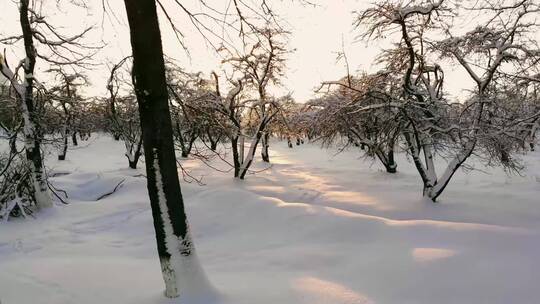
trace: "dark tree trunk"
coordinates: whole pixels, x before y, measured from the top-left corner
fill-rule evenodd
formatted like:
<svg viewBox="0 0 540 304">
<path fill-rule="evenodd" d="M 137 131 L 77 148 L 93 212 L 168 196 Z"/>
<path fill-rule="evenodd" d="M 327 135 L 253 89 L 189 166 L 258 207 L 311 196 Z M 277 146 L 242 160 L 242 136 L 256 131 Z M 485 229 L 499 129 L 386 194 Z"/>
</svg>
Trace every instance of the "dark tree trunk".
<svg viewBox="0 0 540 304">
<path fill-rule="evenodd" d="M 180 293 L 179 281 L 191 278 L 180 279 L 179 276 L 189 276 L 190 269 L 184 269 L 185 265 L 177 259 L 187 259 L 194 253 L 190 235 L 181 191 L 178 176 L 173 137 L 173 132 L 169 107 L 162 46 L 155 0 L 124 0 L 129 23 L 133 56 L 133 78 L 139 109 L 146 165 L 147 185 L 154 222 L 158 252 L 166 288 L 165 295 L 169 297 L 177 297 Z"/>
<path fill-rule="evenodd" d="M 266 162 L 270 162 L 269 153 L 269 134 L 267 133 L 266 132 L 262 138 L 261 156 L 263 161 Z"/>
<path fill-rule="evenodd" d="M 73 146 L 78 146 L 77 136 L 77 132 L 75 130 L 72 134 L 72 140 Z"/>
<path fill-rule="evenodd" d="M 259 143 L 262 136 L 262 132 L 259 130 L 264 130 L 266 123 L 262 123 L 259 127 L 259 128 L 256 134 L 256 140 L 250 144 L 255 146 L 253 152 L 252 150 L 253 155 L 248 155 L 248 159 L 247 163 L 243 164 L 242 164 L 240 173 L 239 177 L 240 179 L 244 179 L 247 173 L 249 168 L 253 162 L 256 151 L 257 146 Z"/>
<path fill-rule="evenodd" d="M 65 160 L 67 152 L 68 146 L 68 142 L 67 129 L 63 134 L 63 145 L 61 153 L 58 156 L 58 160 Z"/>
<path fill-rule="evenodd" d="M 216 151 L 217 150 L 217 146 L 218 142 L 217 140 L 215 141 L 211 141 L 211 144 L 210 148 L 212 151 Z"/>
<path fill-rule="evenodd" d="M 128 163 L 130 168 L 132 169 L 136 169 L 139 159 L 142 154 L 141 149 L 142 151 L 143 139 L 142 137 L 141 137 L 138 142 L 136 147 L 134 148 L 136 149 L 133 153 L 133 157 L 132 161 L 128 156 Z"/>
<path fill-rule="evenodd" d="M 14 155 L 18 154 L 17 143 L 17 134 L 16 132 L 12 135 L 11 135 L 9 140 L 10 152 L 13 156 Z"/>
<path fill-rule="evenodd" d="M 507 164 L 510 163 L 510 159 L 509 152 L 503 149 L 500 152 L 500 157 L 501 161 L 503 164 Z"/>
<path fill-rule="evenodd" d="M 208 140 L 210 143 L 210 148 L 212 151 L 216 151 L 218 143 L 221 137 L 222 136 L 217 136 L 217 138 L 214 138 L 212 135 L 212 133 L 209 128 L 206 131 L 206 136 Z"/>
<path fill-rule="evenodd" d="M 239 177 L 240 171 L 240 166 L 241 164 L 239 160 L 238 141 L 238 137 L 231 137 L 231 146 L 233 154 L 234 175 L 235 179 L 237 177 Z"/>
<path fill-rule="evenodd" d="M 387 155 L 387 164 L 385 164 L 386 170 L 389 173 L 396 173 L 397 171 L 397 165 L 394 158 L 394 154 L 393 150 L 389 150 L 389 151 Z"/>
<path fill-rule="evenodd" d="M 176 127 L 176 137 L 180 145 L 181 151 L 181 156 L 186 159 L 189 155 L 192 149 L 193 144 L 196 139 L 196 131 L 192 131 L 188 134 L 189 138 L 185 138 L 179 123 L 177 119 L 175 127 Z"/>
<path fill-rule="evenodd" d="M 386 154 L 380 147 L 370 147 L 370 151 L 376 155 L 385 168 L 387 173 L 396 173 L 397 171 L 397 165 L 394 158 L 394 152 L 391 148 Z"/>
<path fill-rule="evenodd" d="M 66 119 L 64 123 L 64 129 L 62 133 L 63 146 L 61 151 L 59 155 L 58 156 L 58 160 L 65 160 L 67 154 L 68 144 L 68 137 L 70 133 L 71 117 L 71 116 L 68 110 L 65 102 L 62 102 L 62 106 Z M 69 85 L 68 88 L 68 98 L 71 98 L 69 91 Z"/>
<path fill-rule="evenodd" d="M 133 169 L 137 169 L 138 160 L 139 156 L 136 156 L 134 161 L 128 161 L 129 167 L 129 168 Z"/>
<path fill-rule="evenodd" d="M 190 134 L 190 138 L 188 139 L 188 143 L 186 144 L 184 140 L 182 143 L 182 148 L 181 146 L 182 152 L 182 154 L 181 154 L 183 158 L 187 158 L 191 152 L 195 141 L 197 138 L 197 133 L 196 131 L 192 131 Z"/>
</svg>

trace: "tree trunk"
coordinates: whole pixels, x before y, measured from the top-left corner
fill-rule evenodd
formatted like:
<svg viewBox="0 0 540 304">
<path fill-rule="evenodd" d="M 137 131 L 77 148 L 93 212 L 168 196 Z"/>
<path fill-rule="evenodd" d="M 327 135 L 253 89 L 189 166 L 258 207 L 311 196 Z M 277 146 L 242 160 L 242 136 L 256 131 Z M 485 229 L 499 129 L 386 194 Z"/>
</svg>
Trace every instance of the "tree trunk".
<svg viewBox="0 0 540 304">
<path fill-rule="evenodd" d="M 387 173 L 396 173 L 397 171 L 397 165 L 394 158 L 394 154 L 393 150 L 389 150 L 387 156 L 387 164 L 385 164 L 386 169 Z"/>
<path fill-rule="evenodd" d="M 143 143 L 143 139 L 141 134 L 141 136 L 138 140 L 136 144 L 130 141 L 124 141 L 126 149 L 126 151 L 125 155 L 128 159 L 128 164 L 130 169 L 136 169 L 139 159 L 142 154 L 141 152 Z"/>
<path fill-rule="evenodd" d="M 68 141 L 67 132 L 66 128 L 62 134 L 63 140 L 63 146 L 61 152 L 58 156 L 58 160 L 65 160 L 67 152 L 68 146 Z"/>
<path fill-rule="evenodd" d="M 169 108 L 163 54 L 158 19 L 154 0 L 124 0 L 130 29 L 133 57 L 133 83 L 138 101 L 146 165 L 147 185 L 154 222 L 158 252 L 165 286 L 165 297 L 178 297 L 181 293 L 197 292 L 193 289 L 201 290 L 201 285 L 209 286 L 205 276 L 197 261 L 186 215 L 178 177 L 171 119 Z"/>
<path fill-rule="evenodd" d="M 136 156 L 136 160 L 130 161 L 132 160 L 128 160 L 128 162 L 129 168 L 133 169 L 137 169 L 138 160 L 138 156 Z"/>
<path fill-rule="evenodd" d="M 249 148 L 248 153 L 244 159 L 244 156 L 242 152 L 241 157 L 242 161 L 241 163 L 239 177 L 240 179 L 244 179 L 254 159 L 257 147 L 261 139 L 262 135 L 262 131 L 265 127 L 267 122 L 263 119 L 258 128 L 256 134 L 251 143 Z M 244 148 L 242 143 L 242 145 L 242 151 Z"/>
<path fill-rule="evenodd" d="M 233 136 L 230 138 L 231 142 L 231 147 L 233 154 L 234 178 L 235 176 L 235 178 L 239 177 L 241 163 L 239 160 L 240 156 L 238 146 L 238 136 Z"/>
<path fill-rule="evenodd" d="M 181 154 L 183 158 L 187 158 L 191 152 L 195 141 L 197 138 L 196 131 L 194 131 L 190 133 L 190 138 L 188 139 L 188 143 L 186 144 L 184 140 L 182 143 L 182 148 L 181 146 L 182 152 L 182 154 Z"/>
<path fill-rule="evenodd" d="M 389 150 L 386 154 L 380 147 L 376 146 L 370 146 L 370 151 L 374 151 L 373 152 L 384 166 L 386 170 L 387 173 L 396 173 L 397 171 L 397 165 L 394 159 L 394 154 L 393 150 Z"/>
<path fill-rule="evenodd" d="M 33 75 L 36 61 L 36 51 L 34 46 L 31 26 L 28 14 L 29 8 L 29 0 L 21 0 L 19 9 L 21 26 L 22 30 L 26 56 L 23 66 L 25 77 L 24 93 L 21 96 L 22 110 L 25 121 L 24 131 L 26 146 L 26 157 L 30 164 L 34 188 L 34 197 L 39 208 L 47 208 L 52 207 L 52 201 L 49 191 L 41 153 L 40 125 L 36 116 L 33 95 L 34 79 Z"/>
<path fill-rule="evenodd" d="M 211 141 L 211 145 L 210 148 L 212 151 L 216 151 L 217 149 L 217 147 L 218 141 Z"/>
<path fill-rule="evenodd" d="M 261 156 L 263 161 L 266 162 L 270 162 L 269 155 L 269 135 L 270 134 L 266 133 L 262 136 L 261 141 L 261 146 L 262 144 L 261 151 Z"/>
<path fill-rule="evenodd" d="M 78 146 L 77 136 L 77 132 L 75 130 L 72 134 L 72 140 L 73 146 Z"/>
<path fill-rule="evenodd" d="M 18 153 L 17 144 L 17 132 L 13 132 L 13 134 L 10 134 L 9 142 L 10 152 L 12 155 L 16 155 Z"/>
<path fill-rule="evenodd" d="M 507 164 L 511 161 L 510 160 L 509 152 L 503 149 L 503 150 L 500 151 L 500 159 L 503 164 Z"/>
<path fill-rule="evenodd" d="M 222 136 L 217 136 L 217 138 L 213 138 L 212 133 L 208 128 L 206 131 L 206 138 L 207 136 L 209 143 L 210 141 L 210 148 L 212 151 L 216 151 L 218 143 L 221 137 Z"/>
<path fill-rule="evenodd" d="M 66 102 L 62 102 L 62 107 L 67 120 L 65 120 L 63 129 L 62 134 L 63 147 L 59 155 L 58 156 L 58 160 L 65 160 L 67 152 L 68 146 L 68 136 L 71 123 L 71 116 L 66 106 Z M 68 93 L 68 98 L 70 98 L 69 94 Z"/>
<path fill-rule="evenodd" d="M 179 123 L 178 118 L 176 121 L 176 136 L 178 141 L 180 145 L 181 151 L 181 157 L 186 158 L 188 157 L 190 151 L 189 150 L 186 144 L 182 130 Z"/>
</svg>

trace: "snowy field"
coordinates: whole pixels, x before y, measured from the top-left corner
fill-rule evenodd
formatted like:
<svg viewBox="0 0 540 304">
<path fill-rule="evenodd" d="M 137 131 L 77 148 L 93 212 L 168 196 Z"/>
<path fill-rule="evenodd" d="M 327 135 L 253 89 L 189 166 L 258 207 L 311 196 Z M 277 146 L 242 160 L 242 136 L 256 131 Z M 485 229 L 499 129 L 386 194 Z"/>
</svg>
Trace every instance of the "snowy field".
<svg viewBox="0 0 540 304">
<path fill-rule="evenodd" d="M 239 304 L 393 304 L 494 303 L 540 304 L 540 152 L 532 153 L 524 158 L 529 168 L 520 176 L 507 176 L 501 170 L 478 167 L 486 172 L 458 172 L 436 205 L 420 199 L 421 183 L 413 167 L 401 154 L 398 158 L 398 173 L 394 175 L 383 172 L 378 164 L 360 158 L 357 151 L 346 151 L 340 154 L 308 144 L 288 150 L 285 143 L 273 142 L 271 148 L 272 167 L 242 181 L 234 180 L 231 173 L 216 172 L 195 159 L 181 162 L 195 176 L 203 176 L 203 184 L 181 182 L 200 260 L 218 295 L 216 303 Z M 37 214 L 35 219 L 15 220 L 0 224 L 0 303 L 5 304 L 112 304 L 197 303 L 197 301 L 166 300 L 161 294 L 164 287 L 157 257 L 152 220 L 143 170 L 129 170 L 123 152 L 123 144 L 103 136 L 94 137 L 79 148 L 69 151 L 65 162 L 57 162 L 52 154 L 48 163 L 49 171 L 58 175 L 51 179 L 54 185 L 69 194 L 69 205 L 58 204 L 53 210 Z M 95 200 L 112 189 L 123 180 L 122 186 L 115 193 L 100 200 Z M 263 163 L 257 163 L 255 170 L 264 168 Z"/>
</svg>

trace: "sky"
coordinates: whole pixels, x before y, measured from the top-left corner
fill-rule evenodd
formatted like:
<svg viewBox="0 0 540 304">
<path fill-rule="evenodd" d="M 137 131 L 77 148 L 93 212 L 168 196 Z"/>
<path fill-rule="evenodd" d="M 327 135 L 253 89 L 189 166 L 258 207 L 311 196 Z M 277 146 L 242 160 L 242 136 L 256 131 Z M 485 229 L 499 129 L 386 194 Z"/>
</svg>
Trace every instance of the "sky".
<svg viewBox="0 0 540 304">
<path fill-rule="evenodd" d="M 366 71 L 375 71 L 374 58 L 381 48 L 378 41 L 365 42 L 357 40 L 360 31 L 353 29 L 354 11 L 363 9 L 369 6 L 372 1 L 360 0 L 310 0 L 315 6 L 302 4 L 301 0 L 270 0 L 272 8 L 282 21 L 282 25 L 291 33 L 289 38 L 290 48 L 294 50 L 287 58 L 286 78 L 282 80 L 282 86 L 278 88 L 270 88 L 270 92 L 276 95 L 291 93 L 298 102 L 304 102 L 314 96 L 314 89 L 318 88 L 323 81 L 336 80 L 346 75 L 345 63 L 337 61 L 337 52 L 345 51 L 349 61 L 351 72 Z M 102 0 L 84 0 L 89 9 L 75 9 L 71 6 L 59 6 L 47 7 L 43 9 L 59 30 L 67 35 L 78 32 L 89 26 L 96 28 L 86 36 L 87 43 L 93 45 L 104 45 L 103 49 L 94 56 L 94 61 L 97 65 L 85 72 L 90 78 L 91 86 L 85 93 L 89 95 L 106 95 L 105 87 L 111 65 L 130 54 L 129 32 L 122 0 L 108 0 L 107 14 L 103 16 Z M 201 71 L 207 75 L 212 71 L 220 69 L 220 58 L 214 49 L 210 47 L 192 25 L 186 15 L 175 6 L 173 0 L 162 0 L 184 37 L 184 43 L 188 47 L 189 55 L 181 46 L 163 15 L 160 18 L 164 50 L 167 55 L 175 59 L 180 66 L 191 72 Z M 12 35 L 20 32 L 17 16 L 17 6 L 15 0 L 0 0 L 0 25 L 0 36 Z M 470 87 L 463 74 L 446 71 L 447 88 L 455 95 L 460 95 L 463 89 Z M 10 61 L 16 62 L 22 58 L 22 47 L 6 46 L 6 53 Z M 46 75 L 40 73 L 48 67 L 38 64 L 38 72 L 36 76 L 44 83 L 50 82 Z M 217 9 L 225 10 L 230 0 L 211 0 Z M 184 5 L 195 10 L 200 9 L 197 4 L 199 0 L 182 0 Z M 223 30 L 216 25 L 206 35 L 219 35 Z M 237 36 L 230 30 L 231 37 L 228 41 L 239 41 Z M 245 1 L 258 3 L 258 0 L 246 0 Z"/>
<path fill-rule="evenodd" d="M 281 17 L 283 26 L 291 32 L 289 39 L 290 48 L 294 50 L 288 57 L 286 75 L 280 88 L 271 88 L 275 95 L 291 92 L 298 101 L 304 101 L 313 96 L 313 91 L 322 81 L 338 79 L 344 75 L 346 70 L 342 62 L 336 62 L 337 53 L 343 49 L 347 52 L 352 69 L 368 69 L 376 52 L 374 47 L 368 47 L 362 42 L 354 42 L 358 32 L 352 30 L 353 11 L 365 7 L 368 2 L 352 0 L 312 1 L 317 6 L 303 5 L 297 0 L 277 0 L 272 2 L 274 11 Z M 87 37 L 88 44 L 104 42 L 105 46 L 95 57 L 95 62 L 101 64 L 86 72 L 90 77 L 92 87 L 89 94 L 105 94 L 105 86 L 111 64 L 130 54 L 129 33 L 122 1 L 109 1 L 108 14 L 103 20 L 101 0 L 86 0 L 90 8 L 86 11 L 63 8 L 53 8 L 46 10 L 50 20 L 68 35 L 91 25 L 96 27 Z M 189 55 L 182 48 L 162 15 L 161 22 L 164 50 L 167 55 L 176 59 L 180 65 L 189 71 L 201 71 L 207 74 L 219 67 L 221 59 L 212 47 L 206 44 L 199 34 L 180 11 L 171 9 L 171 13 L 185 36 L 185 43 L 188 47 Z M 17 21 L 17 4 L 10 0 L 1 0 L 0 9 L 4 13 L 0 15 L 0 35 L 4 36 L 20 32 L 20 27 Z M 22 47 L 5 46 L 8 60 L 14 61 L 21 57 Z M 228 1 L 224 0 L 215 0 L 216 7 L 224 7 Z M 38 69 L 45 70 L 44 66 L 38 64 Z M 216 32 L 222 30 L 216 27 Z"/>
</svg>

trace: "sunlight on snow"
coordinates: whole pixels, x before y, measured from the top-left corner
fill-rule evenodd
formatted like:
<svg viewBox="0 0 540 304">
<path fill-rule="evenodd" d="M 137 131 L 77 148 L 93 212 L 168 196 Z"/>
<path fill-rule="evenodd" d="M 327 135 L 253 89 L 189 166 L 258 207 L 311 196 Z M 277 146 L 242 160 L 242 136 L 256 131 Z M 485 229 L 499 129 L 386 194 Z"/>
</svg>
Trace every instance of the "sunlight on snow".
<svg viewBox="0 0 540 304">
<path fill-rule="evenodd" d="M 329 201 L 335 201 L 333 202 L 343 203 L 363 205 L 375 205 L 376 203 L 374 198 L 364 194 L 360 192 L 352 191 L 328 191 L 323 194 Z"/>
<path fill-rule="evenodd" d="M 305 277 L 294 280 L 293 287 L 299 293 L 301 297 L 306 303 L 315 304 L 374 304 L 376 303 L 364 295 L 337 283 L 313 277 Z"/>
<path fill-rule="evenodd" d="M 454 256 L 457 252 L 453 250 L 446 249 L 440 248 L 414 248 L 412 252 L 413 259 L 417 262 L 430 262 L 436 260 L 448 258 Z"/>
<path fill-rule="evenodd" d="M 282 153 L 274 149 L 270 152 L 272 152 L 272 164 L 277 165 L 288 165 L 296 163 L 284 153 Z"/>
<path fill-rule="evenodd" d="M 260 192 L 271 193 L 286 193 L 286 189 L 285 188 L 281 186 L 263 185 L 255 185 L 247 187 L 247 188 L 258 193 Z"/>
<path fill-rule="evenodd" d="M 283 170 L 281 174 L 286 175 L 288 179 L 294 181 L 294 185 L 299 188 L 316 192 L 318 195 L 311 195 L 314 199 L 320 197 L 324 198 L 324 201 L 337 204 L 337 206 L 332 205 L 332 207 L 336 207 L 338 208 L 343 207 L 343 204 L 354 205 L 377 205 L 378 203 L 376 199 L 361 192 L 355 191 L 348 191 L 337 185 L 330 183 L 328 179 L 314 175 L 309 172 L 296 171 L 290 170 Z"/>
</svg>

